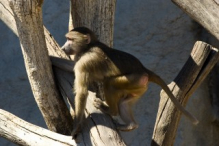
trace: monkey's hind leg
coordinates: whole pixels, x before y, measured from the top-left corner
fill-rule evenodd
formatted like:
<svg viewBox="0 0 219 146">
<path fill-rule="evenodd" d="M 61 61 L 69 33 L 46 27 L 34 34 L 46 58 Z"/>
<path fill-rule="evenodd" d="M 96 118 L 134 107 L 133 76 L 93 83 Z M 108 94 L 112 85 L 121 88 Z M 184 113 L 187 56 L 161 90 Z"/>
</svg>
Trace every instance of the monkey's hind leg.
<svg viewBox="0 0 219 146">
<path fill-rule="evenodd" d="M 126 98 L 119 103 L 119 112 L 121 119 L 126 123 L 124 124 L 116 123 L 117 129 L 123 131 L 130 131 L 135 129 L 138 128 L 138 124 L 135 121 L 133 115 L 132 107 L 134 100 L 133 102 L 133 97 L 128 97 Z"/>
</svg>

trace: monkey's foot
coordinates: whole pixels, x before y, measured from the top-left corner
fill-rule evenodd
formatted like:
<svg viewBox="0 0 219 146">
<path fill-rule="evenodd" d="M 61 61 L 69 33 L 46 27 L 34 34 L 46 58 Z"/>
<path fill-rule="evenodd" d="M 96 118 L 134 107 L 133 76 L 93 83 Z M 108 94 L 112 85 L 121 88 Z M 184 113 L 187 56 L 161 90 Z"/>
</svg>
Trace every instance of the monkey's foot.
<svg viewBox="0 0 219 146">
<path fill-rule="evenodd" d="M 130 131 L 135 129 L 138 128 L 138 124 L 134 123 L 126 124 L 121 124 L 117 122 L 116 121 L 116 126 L 118 130 L 123 131 Z"/>
</svg>

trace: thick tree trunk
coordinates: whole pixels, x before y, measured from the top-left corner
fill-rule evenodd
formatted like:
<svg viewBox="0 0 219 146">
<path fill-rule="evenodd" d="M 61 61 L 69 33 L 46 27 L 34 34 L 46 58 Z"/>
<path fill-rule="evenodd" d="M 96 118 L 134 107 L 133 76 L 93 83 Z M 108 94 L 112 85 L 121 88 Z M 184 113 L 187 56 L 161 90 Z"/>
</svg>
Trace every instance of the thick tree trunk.
<svg viewBox="0 0 219 146">
<path fill-rule="evenodd" d="M 86 121 L 86 125 L 85 125 L 81 135 L 81 141 L 80 145 L 85 145 L 83 144 L 90 145 L 114 145 L 118 146 L 125 145 L 121 138 L 115 129 L 115 127 L 110 117 L 103 114 L 99 111 L 93 106 L 93 99 L 97 97 L 95 97 L 94 93 L 89 92 L 88 100 L 87 104 L 86 113 L 87 117 Z M 58 86 L 61 92 L 63 97 L 67 97 L 72 104 L 74 98 L 72 93 L 73 75 L 72 73 L 65 72 L 58 69 L 54 67 L 54 72 L 58 82 Z M 0 0 L 0 17 L 14 33 L 18 35 L 17 28 L 15 24 L 14 16 L 8 4 L 8 0 Z M 61 51 L 59 46 L 51 35 L 45 27 L 44 31 L 46 42 L 47 47 L 50 55 L 68 59 L 68 57 Z M 21 124 L 16 122 L 18 120 L 14 120 L 18 127 L 14 129 L 26 134 L 34 135 L 35 131 L 39 134 L 32 137 L 33 139 L 24 139 L 28 144 L 30 140 L 34 142 L 34 137 L 39 137 L 41 134 L 37 132 L 43 129 L 38 127 L 33 131 L 28 131 L 28 132 L 24 129 L 29 129 L 30 125 L 25 123 Z M 5 124 L 0 124 L 0 135 L 18 144 L 25 145 L 17 140 L 19 135 L 10 135 L 10 138 L 8 137 L 9 135 L 4 133 L 11 133 L 10 129 L 4 128 Z M 44 135 L 43 139 L 46 141 L 51 141 L 46 138 L 52 139 L 59 142 L 63 137 L 53 137 L 53 133 L 47 133 L 52 137 L 48 137 Z M 5 121 L 0 116 L 0 122 Z M 65 141 L 66 137 L 62 140 Z M 42 144 L 43 146 L 43 141 Z"/>
<path fill-rule="evenodd" d="M 56 132 L 64 134 L 70 134 L 72 127 L 72 119 L 64 102 L 57 90 L 54 80 L 50 61 L 46 45 L 43 27 L 42 18 L 42 10 L 41 12 L 42 1 L 38 0 L 17 0 L 9 2 L 13 12 L 16 23 L 24 60 L 28 76 L 35 99 L 42 114 L 49 129 Z"/>
<path fill-rule="evenodd" d="M 81 26 L 85 26 L 89 28 L 95 32 L 95 34 L 97 34 L 100 41 L 112 47 L 113 45 L 113 36 L 114 22 L 115 8 L 116 4 L 116 0 L 79 0 L 81 1 L 75 0 L 71 0 L 72 14 L 71 14 L 74 28 L 75 27 Z"/>
<path fill-rule="evenodd" d="M 71 8 L 70 12 L 71 12 L 69 20 L 69 31 L 74 27 L 85 26 L 93 30 L 97 35 L 99 40 L 110 46 L 114 45 L 113 44 L 113 37 L 114 19 L 116 0 L 106 1 L 108 0 L 95 0 L 91 1 L 83 0 L 79 1 L 75 0 L 71 0 Z M 96 145 L 94 144 L 103 145 L 114 145 L 118 146 L 121 145 L 125 145 L 115 129 L 115 127 L 110 116 L 105 115 L 95 108 L 94 108 L 93 104 L 95 96 L 93 92 L 89 92 L 89 94 L 85 112 L 86 118 L 86 123 L 82 130 L 82 134 L 81 136 L 83 140 L 87 142 L 90 141 L 89 145 Z M 93 89 L 96 91 L 98 90 L 98 95 L 103 98 L 104 95 L 102 91 L 102 87 L 101 83 L 98 83 L 98 89 Z M 64 86 L 68 85 L 60 82 L 60 85 L 62 85 L 62 88 L 69 88 Z M 68 93 L 67 97 L 72 97 L 72 93 Z M 69 99 L 72 104 L 72 98 L 69 98 Z M 89 131 L 92 133 L 89 135 Z M 70 79 L 70 77 L 67 78 Z M 63 80 L 58 80 L 61 81 Z"/>
<path fill-rule="evenodd" d="M 178 6 L 186 13 L 195 20 L 199 23 L 205 28 L 213 35 L 219 40 L 219 4 L 219 0 L 172 0 L 174 4 L 175 3 Z"/>
<path fill-rule="evenodd" d="M 198 87 L 201 83 L 206 77 L 216 63 L 218 62 L 219 56 L 218 50 L 207 44 L 203 42 L 196 42 L 189 58 L 182 69 L 178 75 L 174 80 L 169 86 L 176 98 L 185 106 L 188 100 L 191 95 Z M 152 141 L 152 146 L 172 146 L 174 143 L 175 137 L 181 114 L 174 105 L 164 92 L 161 92 L 161 97 L 155 125 L 154 130 Z"/>
</svg>

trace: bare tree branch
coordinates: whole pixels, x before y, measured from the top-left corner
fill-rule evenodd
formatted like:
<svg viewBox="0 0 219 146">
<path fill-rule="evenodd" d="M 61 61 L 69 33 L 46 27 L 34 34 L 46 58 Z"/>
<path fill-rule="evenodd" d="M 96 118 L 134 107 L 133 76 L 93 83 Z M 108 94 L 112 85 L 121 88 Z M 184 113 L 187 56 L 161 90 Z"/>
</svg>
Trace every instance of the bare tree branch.
<svg viewBox="0 0 219 146">
<path fill-rule="evenodd" d="M 84 0 L 79 0 L 81 1 L 75 0 L 71 0 L 71 7 L 75 9 L 72 9 L 72 14 L 73 26 L 76 27 L 81 26 L 85 26 L 89 28 L 95 32 L 99 37 L 98 37 L 100 41 L 106 44 L 111 47 L 113 46 L 113 39 L 114 21 L 116 1 L 117 0 L 105 0 L 107 1 L 97 0 L 92 1 Z"/>
<path fill-rule="evenodd" d="M 81 141 L 80 145 L 83 145 L 84 142 L 87 145 L 92 145 L 96 144 L 105 145 L 117 145 L 115 146 L 125 145 L 118 133 L 115 129 L 115 127 L 110 117 L 106 115 L 103 114 L 95 108 L 94 109 L 93 103 L 93 99 L 96 98 L 94 93 L 90 92 L 88 98 L 87 106 L 86 111 L 87 118 L 85 127 L 82 132 L 81 137 Z M 54 67 L 54 72 L 57 79 L 59 88 L 63 96 L 63 97 L 67 97 L 70 102 L 73 102 L 74 96 L 72 92 L 73 77 L 72 73 L 62 71 L 57 68 Z M 5 15 L 8 17 L 5 17 L 0 15 L 0 17 L 8 26 L 10 28 L 15 32 L 17 32 L 13 14 L 9 6 L 8 7 L 8 2 L 4 0 L 0 0 L 0 13 Z M 61 57 L 67 59 L 69 58 L 61 51 L 59 46 L 51 35 L 45 27 L 44 31 L 46 42 L 47 47 L 50 55 L 55 56 Z M 2 129 L 3 133 L 7 133 L 7 130 L 1 127 L 5 125 L 0 124 L 0 129 Z M 0 135 L 8 139 L 13 141 L 14 140 L 9 138 L 5 135 Z M 24 129 L 28 129 L 28 125 L 27 127 Z M 13 142 L 17 143 L 17 140 Z M 25 125 L 21 127 L 25 127 Z M 1 121 L 1 116 L 0 119 Z M 18 125 L 19 127 L 19 122 Z"/>
<path fill-rule="evenodd" d="M 214 48 L 210 45 L 199 41 L 194 46 L 189 58 L 182 69 L 178 75 L 174 80 L 169 86 L 176 98 L 185 106 L 189 98 L 192 94 L 206 77 L 213 67 L 218 61 L 219 57 L 218 49 Z M 152 146 L 170 146 L 174 144 L 175 137 L 181 114 L 163 91 L 161 93 L 161 97 L 155 125 L 154 130 L 152 141 Z"/>
<path fill-rule="evenodd" d="M 33 146 L 53 146 L 57 145 L 68 146 L 76 146 L 76 143 L 73 141 L 71 136 L 67 136 L 59 134 L 34 125 L 26 122 L 23 120 L 8 112 L 1 109 L 0 110 L 0 136 L 4 137 L 17 144 L 28 146 L 26 145 Z"/>
<path fill-rule="evenodd" d="M 42 14 L 41 8 L 42 4 L 42 1 L 34 0 L 17 0 L 9 2 L 13 12 L 16 23 L 23 55 L 28 76 L 34 96 L 40 110 L 49 129 L 56 132 L 64 134 L 70 134 L 72 127 L 72 119 L 68 111 L 67 107 L 57 91 L 53 76 L 52 71 L 51 65 L 46 45 L 45 38 L 43 31 Z"/>
<path fill-rule="evenodd" d="M 172 0 L 174 4 L 175 3 L 178 6 L 186 13 L 195 20 L 199 23 L 205 28 L 213 35 L 219 40 L 219 7 L 218 0 L 179 0 Z"/>
</svg>

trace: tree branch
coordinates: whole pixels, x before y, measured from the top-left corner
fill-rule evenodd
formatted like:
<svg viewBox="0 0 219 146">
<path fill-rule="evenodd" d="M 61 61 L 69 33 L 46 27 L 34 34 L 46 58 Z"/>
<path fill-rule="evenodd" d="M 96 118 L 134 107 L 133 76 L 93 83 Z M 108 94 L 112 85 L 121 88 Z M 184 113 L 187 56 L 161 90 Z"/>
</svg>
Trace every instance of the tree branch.
<svg viewBox="0 0 219 146">
<path fill-rule="evenodd" d="M 176 4 L 178 6 L 186 13 L 195 20 L 199 23 L 205 28 L 213 35 L 219 40 L 219 5 L 218 0 L 179 0 L 172 0 L 172 2 Z"/>
<path fill-rule="evenodd" d="M 76 146 L 76 143 L 73 141 L 71 136 L 65 136 L 45 129 L 26 122 L 23 120 L 8 112 L 1 109 L 0 110 L 0 136 L 4 137 L 15 143 L 20 145 L 43 146 L 52 146 L 56 145 L 69 146 Z"/>
<path fill-rule="evenodd" d="M 41 6 L 42 1 L 34 0 L 17 0 L 13 1 L 10 1 L 10 6 L 13 12 L 16 23 L 23 55 L 28 76 L 34 96 L 40 110 L 49 129 L 56 132 L 64 134 L 70 134 L 72 127 L 72 119 L 64 102 L 57 91 L 52 72 L 51 64 L 49 58 L 44 35 L 43 30 L 42 15 Z"/>
<path fill-rule="evenodd" d="M 88 100 L 86 110 L 86 116 L 87 114 L 86 122 L 81 135 L 81 141 L 80 145 L 83 145 L 84 142 L 87 145 L 92 145 L 99 144 L 104 146 L 105 145 L 112 145 L 121 146 L 125 145 L 125 144 L 118 133 L 115 129 L 114 125 L 110 117 L 104 114 L 103 114 L 95 108 L 94 109 L 93 103 L 93 99 L 96 98 L 94 94 L 95 93 L 89 92 Z M 73 92 L 72 94 L 73 75 L 72 73 L 66 72 L 54 67 L 54 73 L 58 83 L 57 84 L 61 93 L 63 97 L 67 98 L 72 105 L 74 98 Z M 0 15 L 0 17 L 15 34 L 18 34 L 17 31 L 14 18 L 13 13 L 8 5 L 8 1 L 2 0 L 0 0 L 0 13 L 4 14 L 5 15 Z M 69 58 L 61 51 L 59 46 L 54 39 L 47 29 L 44 26 L 44 31 L 46 42 L 47 47 L 49 52 L 49 55 L 55 56 L 67 59 Z M 2 133 L 0 130 L 1 136 L 2 136 L 16 143 L 23 145 L 22 143 L 18 143 L 18 141 L 12 139 L 6 136 L 9 134 L 5 135 L 3 134 L 7 132 L 8 134 L 7 129 L 1 128 L 5 125 L 1 124 L 0 125 L 0 129 L 2 129 Z M 25 124 L 24 125 L 20 127 L 25 127 L 25 129 L 29 129 L 28 123 L 26 128 Z M 12 137 L 15 137 L 14 139 L 18 139 L 13 134 Z M 17 123 L 18 127 L 21 123 Z M 60 138 L 56 138 L 58 139 L 62 139 L 62 137 Z M 0 120 L 1 122 L 1 118 L 0 116 Z M 42 144 L 43 146 L 43 141 Z"/>
<path fill-rule="evenodd" d="M 115 8 L 116 4 L 116 0 L 108 0 L 103 2 L 102 0 L 97 0 L 91 1 L 83 0 L 77 1 L 79 0 L 71 0 L 71 7 L 73 8 L 71 16 L 72 16 L 73 26 L 76 27 L 81 26 L 85 26 L 89 28 L 93 31 L 94 31 L 96 35 L 98 35 L 99 40 L 104 43 L 111 47 L 113 46 L 113 38 L 114 22 Z"/>
<path fill-rule="evenodd" d="M 178 75 L 174 80 L 169 86 L 176 98 L 185 106 L 189 98 L 192 94 L 206 77 L 213 67 L 217 62 L 219 58 L 219 54 L 217 49 L 212 47 L 208 44 L 198 41 L 200 42 L 196 42 L 189 58 L 182 69 Z M 154 130 L 152 141 L 152 146 L 169 146 L 174 144 L 175 137 L 181 114 L 163 91 L 161 93 L 161 97 L 155 125 Z"/>
</svg>

